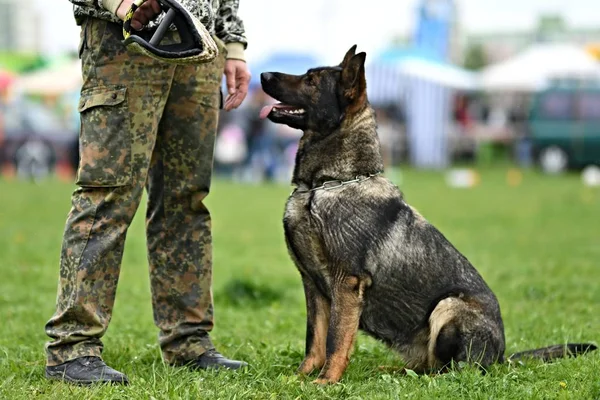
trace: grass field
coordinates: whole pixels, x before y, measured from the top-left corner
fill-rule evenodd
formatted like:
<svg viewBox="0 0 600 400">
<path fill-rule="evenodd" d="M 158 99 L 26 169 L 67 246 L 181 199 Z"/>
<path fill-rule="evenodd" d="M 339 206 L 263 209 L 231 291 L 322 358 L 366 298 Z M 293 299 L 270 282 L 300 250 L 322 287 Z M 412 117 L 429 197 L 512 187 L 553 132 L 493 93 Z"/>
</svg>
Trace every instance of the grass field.
<svg viewBox="0 0 600 400">
<path fill-rule="evenodd" d="M 212 339 L 224 354 L 251 362 L 251 368 L 241 373 L 191 372 L 163 365 L 152 320 L 146 259 L 143 212 L 138 212 L 128 236 L 113 320 L 105 338 L 105 361 L 127 374 L 133 383 L 127 387 L 74 387 L 44 380 L 44 325 L 54 309 L 61 237 L 73 185 L 54 181 L 37 184 L 0 181 L 0 399 L 193 399 L 391 399 L 398 398 L 421 399 L 600 399 L 600 352 L 551 364 L 531 363 L 521 366 L 494 366 L 486 376 L 470 369 L 435 377 L 404 375 L 400 358 L 369 337 L 360 336 L 351 362 L 341 383 L 323 388 L 293 375 L 303 356 L 305 321 L 304 299 L 299 276 L 286 253 L 281 222 L 284 202 L 291 188 L 284 186 L 247 186 L 215 180 L 208 202 L 214 220 L 214 291 L 217 320 Z M 396 179 L 410 204 L 416 206 L 427 219 L 438 227 L 477 267 L 499 298 L 506 327 L 507 352 L 569 341 L 600 342 L 600 190 L 583 187 L 578 176 L 546 177 L 527 171 L 520 186 L 506 185 L 506 169 L 483 170 L 481 184 L 470 190 L 447 188 L 442 173 L 406 171 Z"/>
</svg>

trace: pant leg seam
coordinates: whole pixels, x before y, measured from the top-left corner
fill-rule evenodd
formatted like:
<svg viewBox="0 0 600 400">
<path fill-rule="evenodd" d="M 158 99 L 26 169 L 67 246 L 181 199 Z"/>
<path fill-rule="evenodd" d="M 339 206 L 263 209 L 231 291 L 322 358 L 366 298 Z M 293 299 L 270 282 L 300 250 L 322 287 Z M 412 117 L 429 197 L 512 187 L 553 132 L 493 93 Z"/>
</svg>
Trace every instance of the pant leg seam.
<svg viewBox="0 0 600 400">
<path fill-rule="evenodd" d="M 83 255 L 88 245 L 92 230 L 96 220 L 97 213 L 98 207 L 105 201 L 102 198 L 101 202 L 93 207 L 93 214 L 91 217 L 91 224 L 89 228 L 85 237 L 85 243 L 83 246 L 74 263 L 74 272 L 70 281 L 70 283 L 74 288 L 76 285 L 77 275 Z M 70 296 L 69 301 L 67 304 L 67 308 L 72 308 L 75 303 L 78 296 L 78 291 L 75 290 L 75 296 Z"/>
</svg>

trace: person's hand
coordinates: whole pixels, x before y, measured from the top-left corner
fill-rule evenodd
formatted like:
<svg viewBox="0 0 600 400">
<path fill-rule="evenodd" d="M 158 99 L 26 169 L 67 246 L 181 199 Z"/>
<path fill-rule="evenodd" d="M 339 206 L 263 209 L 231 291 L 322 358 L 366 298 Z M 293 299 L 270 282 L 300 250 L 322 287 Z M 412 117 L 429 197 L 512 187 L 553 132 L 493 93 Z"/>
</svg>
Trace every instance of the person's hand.
<svg viewBox="0 0 600 400">
<path fill-rule="evenodd" d="M 224 104 L 224 108 L 227 112 L 240 106 L 247 94 L 251 75 L 248 70 L 246 62 L 235 59 L 228 59 L 225 63 L 224 73 L 226 78 L 226 82 L 228 94 Z"/>
<path fill-rule="evenodd" d="M 143 27 L 156 18 L 162 11 L 160 4 L 157 0 L 146 0 L 134 13 L 131 23 L 131 28 L 138 31 L 143 29 Z M 131 8 L 133 0 L 123 0 L 123 1 L 117 10 L 117 17 L 124 20 L 127 13 Z"/>
</svg>

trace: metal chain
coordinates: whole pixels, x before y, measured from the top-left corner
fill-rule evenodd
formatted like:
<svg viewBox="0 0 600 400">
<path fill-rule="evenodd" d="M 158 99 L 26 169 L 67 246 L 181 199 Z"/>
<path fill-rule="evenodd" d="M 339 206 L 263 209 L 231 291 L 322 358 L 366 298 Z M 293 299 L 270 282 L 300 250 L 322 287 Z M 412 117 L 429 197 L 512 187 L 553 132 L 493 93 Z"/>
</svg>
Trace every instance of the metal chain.
<svg viewBox="0 0 600 400">
<path fill-rule="evenodd" d="M 320 190 L 324 190 L 326 191 L 338 188 L 354 183 L 359 183 L 381 174 L 381 172 L 377 172 L 377 173 L 362 177 L 358 176 L 354 179 L 346 181 L 336 180 L 326 181 L 320 186 L 306 190 L 301 190 L 297 188 L 293 190 L 290 196 L 297 192 L 300 193 L 306 193 L 315 191 Z"/>
</svg>

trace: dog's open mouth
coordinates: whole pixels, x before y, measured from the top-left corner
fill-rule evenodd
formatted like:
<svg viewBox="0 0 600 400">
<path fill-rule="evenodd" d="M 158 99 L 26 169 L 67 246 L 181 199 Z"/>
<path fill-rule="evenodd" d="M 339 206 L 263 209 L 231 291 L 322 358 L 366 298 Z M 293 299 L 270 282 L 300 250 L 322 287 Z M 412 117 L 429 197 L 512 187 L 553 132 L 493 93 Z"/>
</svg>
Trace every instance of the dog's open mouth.
<svg viewBox="0 0 600 400">
<path fill-rule="evenodd" d="M 278 115 L 301 116 L 306 112 L 303 108 L 287 105 L 280 103 L 276 104 L 268 105 L 261 109 L 260 114 L 260 119 L 265 119 L 271 114 Z"/>
</svg>

